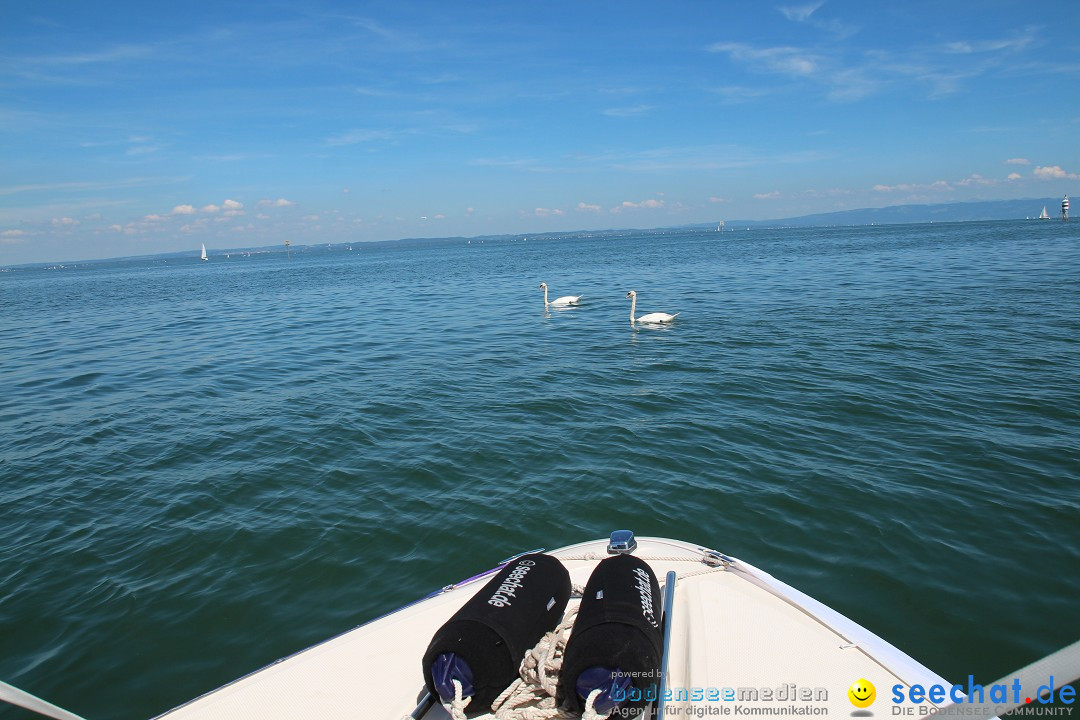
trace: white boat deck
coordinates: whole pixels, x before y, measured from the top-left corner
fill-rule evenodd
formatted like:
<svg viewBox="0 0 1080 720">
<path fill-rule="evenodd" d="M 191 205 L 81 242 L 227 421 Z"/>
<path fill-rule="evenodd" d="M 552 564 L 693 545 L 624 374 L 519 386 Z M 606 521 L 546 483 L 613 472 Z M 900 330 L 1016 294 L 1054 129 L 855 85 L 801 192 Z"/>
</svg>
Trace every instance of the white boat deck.
<svg viewBox="0 0 1080 720">
<path fill-rule="evenodd" d="M 634 555 L 648 561 L 663 587 L 668 570 L 677 573 L 667 685 L 673 692 L 667 707 L 679 707 L 678 717 L 688 717 L 687 708 L 738 706 L 756 708 L 803 707 L 820 709 L 806 714 L 835 717 L 890 716 L 892 686 L 951 684 L 857 624 L 742 561 L 710 568 L 703 560 L 705 548 L 673 540 L 640 537 Z M 424 693 L 421 658 L 434 632 L 487 581 L 485 576 L 405 608 L 280 661 L 160 716 L 164 720 L 266 720 L 333 719 L 399 720 L 414 709 Z M 584 585 L 596 564 L 607 556 L 605 539 L 552 551 L 565 564 L 575 585 Z M 849 685 L 864 678 L 876 687 L 877 699 L 866 711 L 854 707 L 847 696 Z M 449 717 L 437 706 L 424 717 L 433 720 Z"/>
</svg>

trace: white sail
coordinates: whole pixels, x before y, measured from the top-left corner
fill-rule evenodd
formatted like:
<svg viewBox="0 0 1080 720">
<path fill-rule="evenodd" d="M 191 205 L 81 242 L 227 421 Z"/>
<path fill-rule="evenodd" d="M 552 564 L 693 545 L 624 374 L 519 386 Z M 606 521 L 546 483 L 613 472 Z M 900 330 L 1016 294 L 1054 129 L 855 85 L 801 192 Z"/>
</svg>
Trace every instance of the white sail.
<svg viewBox="0 0 1080 720">
<path fill-rule="evenodd" d="M 208 260 L 207 252 L 206 251 L 205 244 L 202 244 L 201 255 L 201 260 L 205 261 Z"/>
<path fill-rule="evenodd" d="M 1039 214 L 1039 219 L 1050 219 L 1050 217 L 1047 211 L 1047 208 L 1044 206 L 1040 215 Z"/>
</svg>

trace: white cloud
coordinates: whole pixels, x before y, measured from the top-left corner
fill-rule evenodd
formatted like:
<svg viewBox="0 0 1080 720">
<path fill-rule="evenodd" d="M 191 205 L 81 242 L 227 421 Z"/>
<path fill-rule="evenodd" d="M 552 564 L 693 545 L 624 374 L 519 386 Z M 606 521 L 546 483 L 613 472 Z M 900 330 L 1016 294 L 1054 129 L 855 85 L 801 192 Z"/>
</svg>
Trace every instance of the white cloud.
<svg viewBox="0 0 1080 720">
<path fill-rule="evenodd" d="M 157 222 L 164 221 L 167 217 L 157 214 L 149 214 L 144 217 L 144 220 L 148 222 Z"/>
<path fill-rule="evenodd" d="M 53 218 L 50 223 L 55 227 L 73 227 L 81 224 L 78 220 L 68 217 L 62 217 L 58 218 Z"/>
<path fill-rule="evenodd" d="M 18 229 L 11 229 L 0 232 L 0 244 L 14 244 L 23 242 L 23 238 L 27 235 L 25 231 Z"/>
<path fill-rule="evenodd" d="M 1023 158 L 1012 158 L 1005 161 L 1006 164 L 1013 165 L 1030 165 L 1031 163 L 1029 159 Z"/>
<path fill-rule="evenodd" d="M 649 209 L 658 209 L 663 208 L 665 204 L 663 200 L 653 199 L 648 199 L 637 203 L 629 201 L 625 201 L 618 206 L 612 208 L 611 213 L 618 213 L 624 210 Z"/>
<path fill-rule="evenodd" d="M 217 205 L 213 204 L 209 204 L 202 207 L 200 212 L 211 214 L 219 212 L 222 209 Z"/>
<path fill-rule="evenodd" d="M 753 195 L 753 198 L 759 200 L 768 200 L 777 199 L 781 197 L 781 193 L 778 191 L 773 191 L 766 193 L 760 193 Z"/>
<path fill-rule="evenodd" d="M 539 207 L 535 209 L 534 214 L 539 217 L 558 216 L 563 216 L 564 212 L 559 209 L 553 209 L 541 208 Z"/>
<path fill-rule="evenodd" d="M 178 205 L 173 208 L 170 214 L 175 215 L 186 215 L 195 214 L 196 210 L 193 205 L 185 204 L 183 205 Z"/>
<path fill-rule="evenodd" d="M 1051 180 L 1062 179 L 1080 179 L 1080 175 L 1067 172 L 1059 166 L 1038 166 L 1033 170 L 1032 174 L 1039 179 Z"/>
<path fill-rule="evenodd" d="M 296 204 L 295 203 L 284 198 L 278 198 L 277 200 L 263 199 L 258 202 L 258 207 L 290 207 Z"/>
<path fill-rule="evenodd" d="M 584 202 L 579 202 L 576 208 L 578 212 L 591 212 L 598 213 L 602 211 L 602 207 L 600 205 L 592 204 L 588 204 Z"/>
<path fill-rule="evenodd" d="M 714 196 L 708 198 L 709 203 L 714 204 L 728 202 L 725 198 Z"/>
<path fill-rule="evenodd" d="M 1009 174 L 1007 178 L 1009 181 L 1013 181 L 1022 179 L 1022 175 L 1018 173 L 1014 172 Z"/>
<path fill-rule="evenodd" d="M 246 213 L 241 209 L 245 206 L 241 202 L 229 199 L 227 199 L 222 203 L 226 211 L 222 214 L 226 217 L 236 217 L 244 215 Z"/>
</svg>

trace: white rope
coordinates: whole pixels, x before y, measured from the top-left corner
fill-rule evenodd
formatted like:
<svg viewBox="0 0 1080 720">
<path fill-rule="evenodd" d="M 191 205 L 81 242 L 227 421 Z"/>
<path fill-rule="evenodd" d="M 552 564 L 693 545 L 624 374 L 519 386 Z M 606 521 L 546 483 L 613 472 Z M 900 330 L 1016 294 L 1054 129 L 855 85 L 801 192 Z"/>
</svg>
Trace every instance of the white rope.
<svg viewBox="0 0 1080 720">
<path fill-rule="evenodd" d="M 611 714 L 598 714 L 594 707 L 595 699 L 601 691 L 596 689 L 587 699 L 584 712 L 580 715 L 559 708 L 556 703 L 558 680 L 565 648 L 580 606 L 575 606 L 566 612 L 556 628 L 542 637 L 535 647 L 527 651 L 519 667 L 519 677 L 492 702 L 491 712 L 476 717 L 471 720 L 603 720 Z M 455 698 L 442 706 L 453 720 L 468 720 L 465 711 L 473 697 L 463 697 L 461 684 L 454 679 Z M 700 569 L 679 574 L 677 579 L 724 571 L 723 567 L 705 567 Z M 578 597 L 584 594 L 584 585 L 574 584 L 571 595 Z M 601 558 L 598 554 L 589 552 L 583 558 L 562 558 L 592 560 Z M 649 560 L 688 561 L 688 558 L 653 558 Z"/>
<path fill-rule="evenodd" d="M 566 612 L 556 628 L 542 637 L 536 646 L 527 651 L 519 667 L 519 678 L 492 702 L 491 712 L 476 717 L 471 720 L 579 720 L 605 720 L 610 713 L 599 714 L 593 705 L 602 690 L 595 689 L 586 700 L 584 713 L 579 714 L 559 708 L 556 699 L 558 680 L 564 653 L 578 610 L 576 606 Z M 473 697 L 463 697 L 461 683 L 454 679 L 455 697 L 443 706 L 453 720 L 466 720 L 465 711 Z M 574 594 L 581 595 L 583 587 L 574 586 Z"/>
</svg>

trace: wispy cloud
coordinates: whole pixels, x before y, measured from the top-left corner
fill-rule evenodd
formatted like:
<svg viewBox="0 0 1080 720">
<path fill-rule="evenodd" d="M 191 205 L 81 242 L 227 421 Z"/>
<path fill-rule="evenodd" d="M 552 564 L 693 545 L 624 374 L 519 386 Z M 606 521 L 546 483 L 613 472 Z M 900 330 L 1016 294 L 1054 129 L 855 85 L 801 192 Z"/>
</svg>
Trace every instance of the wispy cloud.
<svg viewBox="0 0 1080 720">
<path fill-rule="evenodd" d="M 580 156 L 574 158 L 590 169 L 603 169 L 608 168 L 616 170 L 649 173 L 702 170 L 708 171 L 731 170 L 755 166 L 797 164 L 821 159 L 820 153 L 812 151 L 789 153 L 774 153 L 764 152 L 751 148 L 733 145 L 692 145 L 688 146 L 672 146 L 622 152 L 614 152 L 593 156 Z"/>
<path fill-rule="evenodd" d="M 103 190 L 123 188 L 146 187 L 165 184 L 171 184 L 185 180 L 187 178 L 147 177 L 136 177 L 107 181 L 79 181 L 33 184 L 28 184 L 0 187 L 0 196 L 24 193 L 42 192 L 49 193 L 92 190 Z"/>
<path fill-rule="evenodd" d="M 504 156 L 502 157 L 490 157 L 474 158 L 466 162 L 469 166 L 517 169 L 535 172 L 545 172 L 549 169 L 540 164 L 540 161 L 534 158 L 519 158 Z"/>
<path fill-rule="evenodd" d="M 326 139 L 326 144 L 333 146 L 344 146 L 377 141 L 387 141 L 392 140 L 399 136 L 399 132 L 388 130 L 366 129 L 353 129 Z"/>
<path fill-rule="evenodd" d="M 822 58 L 807 50 L 789 46 L 767 47 L 755 47 L 746 43 L 728 42 L 719 42 L 711 45 L 708 50 L 713 53 L 724 53 L 737 61 L 749 64 L 763 71 L 804 78 L 814 74 L 821 68 Z"/>
<path fill-rule="evenodd" d="M 352 24 L 386 40 L 398 42 L 402 38 L 401 34 L 385 26 L 372 18 L 362 17 L 350 17 Z"/>
<path fill-rule="evenodd" d="M 1026 158 L 1011 158 L 1007 160 L 1006 159 L 1005 164 L 1014 165 L 1030 165 L 1031 161 Z"/>
<path fill-rule="evenodd" d="M 913 86 L 927 88 L 929 99 L 939 99 L 960 92 L 969 81 L 991 74 L 1017 72 L 1016 55 L 1039 43 L 1038 28 L 1027 28 L 1013 36 L 991 40 L 966 39 L 935 45 L 866 50 L 845 43 L 817 44 L 813 48 L 788 45 L 769 46 L 727 41 L 713 43 L 706 48 L 709 53 L 724 55 L 753 72 L 787 77 L 799 83 L 788 88 L 774 87 L 775 92 L 790 91 L 809 81 L 828 88 L 827 98 L 836 101 L 854 101 L 876 94 L 890 87 Z M 797 22 L 816 23 L 817 13 L 824 2 L 779 8 L 787 18 Z M 739 96 L 739 86 L 731 86 L 730 99 L 734 101 L 755 99 L 752 93 Z M 725 88 L 716 91 L 724 94 Z"/>
<path fill-rule="evenodd" d="M 762 87 L 734 86 L 722 86 L 718 87 L 709 88 L 708 92 L 718 95 L 727 103 L 732 104 L 746 103 L 767 96 L 777 91 Z"/>
<path fill-rule="evenodd" d="M 90 49 L 80 52 L 67 52 L 37 55 L 28 55 L 4 58 L 6 69 L 10 76 L 31 83 L 48 85 L 99 86 L 116 80 L 118 68 L 128 68 L 139 63 L 145 65 L 157 56 L 169 43 L 120 43 L 97 49 Z"/>
<path fill-rule="evenodd" d="M 283 198 L 279 198 L 275 200 L 265 199 L 258 201 L 258 207 L 290 207 L 296 204 L 292 201 Z"/>
<path fill-rule="evenodd" d="M 752 71 L 783 76 L 801 82 L 816 82 L 829 88 L 828 98 L 835 101 L 849 101 L 861 99 L 879 90 L 881 86 L 880 76 L 871 71 L 865 59 L 860 62 L 847 63 L 838 51 L 827 52 L 789 46 L 757 47 L 746 43 L 720 42 L 708 47 L 709 52 L 726 55 L 734 61 L 747 67 Z M 732 99 L 745 101 L 754 99 L 754 93 L 739 93 L 734 91 L 729 94 Z"/>
<path fill-rule="evenodd" d="M 654 109 L 652 105 L 641 104 L 629 107 L 611 108 L 604 110 L 602 114 L 613 117 L 636 117 L 647 113 Z"/>
<path fill-rule="evenodd" d="M 939 180 L 929 184 L 911 183 L 903 183 L 895 185 L 889 185 L 879 184 L 872 187 L 874 191 L 880 193 L 905 193 L 935 191 L 939 192 L 944 191 L 948 192 L 954 189 L 949 183 L 943 180 Z"/>
<path fill-rule="evenodd" d="M 788 19 L 795 22 L 805 22 L 824 4 L 824 0 L 818 0 L 818 1 L 803 5 L 797 6 L 782 6 L 777 9 Z"/>
<path fill-rule="evenodd" d="M 983 177 L 982 175 L 976 173 L 966 178 L 956 182 L 956 186 L 963 187 L 979 186 L 982 187 L 991 186 L 999 184 L 998 180 Z"/>
<path fill-rule="evenodd" d="M 825 0 L 820 0 L 806 4 L 789 6 L 781 6 L 776 9 L 787 19 L 793 22 L 807 24 L 817 29 L 826 31 L 840 38 L 845 38 L 857 33 L 859 28 L 836 18 L 823 18 L 816 12 L 825 5 Z"/>
<path fill-rule="evenodd" d="M 24 60 L 33 63 L 43 65 L 83 65 L 121 62 L 144 59 L 155 52 L 159 46 L 152 44 L 118 44 L 101 50 L 78 53 L 65 53 L 25 58 Z"/>
<path fill-rule="evenodd" d="M 945 45 L 945 52 L 956 54 L 971 54 L 1021 51 L 1032 45 L 1038 38 L 1039 28 L 1032 26 L 1026 28 L 1014 35 L 1004 38 L 984 40 L 965 40 L 950 42 Z"/>
</svg>

